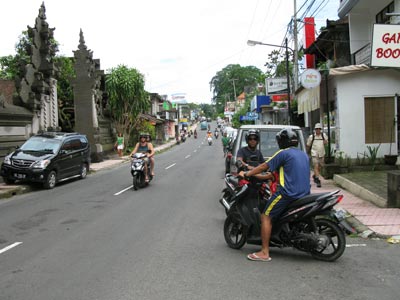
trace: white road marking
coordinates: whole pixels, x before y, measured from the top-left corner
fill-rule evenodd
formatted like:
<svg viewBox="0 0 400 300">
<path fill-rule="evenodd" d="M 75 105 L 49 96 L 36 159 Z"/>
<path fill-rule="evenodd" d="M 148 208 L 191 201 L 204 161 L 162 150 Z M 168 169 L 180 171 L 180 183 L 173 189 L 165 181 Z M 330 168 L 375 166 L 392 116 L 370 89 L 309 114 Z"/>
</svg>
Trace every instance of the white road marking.
<svg viewBox="0 0 400 300">
<path fill-rule="evenodd" d="M 176 163 L 173 164 L 165 168 L 166 170 L 176 165 Z"/>
<path fill-rule="evenodd" d="M 134 186 L 132 185 L 124 189 L 119 192 L 118 192 L 113 195 L 117 196 L 130 189 Z"/>
<path fill-rule="evenodd" d="M 0 254 L 1 254 L 23 243 L 21 242 L 17 242 L 15 243 L 10 245 L 2 249 L 0 249 Z"/>
<path fill-rule="evenodd" d="M 184 158 L 186 159 L 190 157 L 192 155 L 188 155 Z"/>
<path fill-rule="evenodd" d="M 192 152 L 197 152 L 197 149 L 196 149 Z"/>
<path fill-rule="evenodd" d="M 364 244 L 347 244 L 346 247 L 365 247 L 368 245 Z"/>
</svg>

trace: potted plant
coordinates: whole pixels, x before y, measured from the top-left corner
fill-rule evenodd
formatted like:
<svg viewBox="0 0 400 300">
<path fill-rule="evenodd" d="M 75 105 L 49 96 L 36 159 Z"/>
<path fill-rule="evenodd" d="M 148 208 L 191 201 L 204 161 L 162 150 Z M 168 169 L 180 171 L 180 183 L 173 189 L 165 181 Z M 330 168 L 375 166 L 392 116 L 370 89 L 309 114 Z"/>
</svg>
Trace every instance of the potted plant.
<svg viewBox="0 0 400 300">
<path fill-rule="evenodd" d="M 384 158 L 385 164 L 390 165 L 395 165 L 397 161 L 398 155 L 396 154 L 391 154 L 391 150 L 393 141 L 393 129 L 396 123 L 396 121 L 394 118 L 393 125 L 391 126 L 390 139 L 390 148 L 389 153 L 388 155 L 384 155 Z"/>
</svg>

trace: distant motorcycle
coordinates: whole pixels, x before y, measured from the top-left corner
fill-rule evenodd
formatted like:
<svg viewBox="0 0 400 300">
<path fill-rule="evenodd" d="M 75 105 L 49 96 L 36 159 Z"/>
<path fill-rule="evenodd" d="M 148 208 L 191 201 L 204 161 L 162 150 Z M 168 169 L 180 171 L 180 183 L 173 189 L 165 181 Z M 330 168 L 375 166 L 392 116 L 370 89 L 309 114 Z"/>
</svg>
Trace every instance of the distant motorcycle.
<svg viewBox="0 0 400 300">
<path fill-rule="evenodd" d="M 208 144 L 210 147 L 212 144 L 212 138 L 210 137 L 207 138 Z"/>
<path fill-rule="evenodd" d="M 274 223 L 270 243 L 270 247 L 291 247 L 304 252 L 310 253 L 313 258 L 324 261 L 334 261 L 340 257 L 344 252 L 346 244 L 346 238 L 342 226 L 346 226 L 343 215 L 337 213 L 333 207 L 341 201 L 343 196 L 338 194 L 339 190 L 333 192 L 325 193 L 311 194 L 295 201 L 291 203 Z M 243 179 L 242 185 L 232 191 L 233 195 L 228 207 L 226 201 L 222 200 L 221 202 L 228 211 L 226 219 L 224 223 L 224 234 L 225 240 L 229 247 L 236 249 L 242 248 L 246 243 L 250 244 L 261 245 L 261 212 L 265 204 L 262 198 L 251 195 L 251 189 L 247 180 Z"/>
<path fill-rule="evenodd" d="M 131 174 L 133 178 L 133 189 L 136 190 L 139 188 L 143 188 L 143 187 L 147 186 L 152 179 L 153 177 L 150 173 L 150 163 L 148 160 L 147 165 L 147 166 L 149 182 L 146 182 L 145 177 L 145 163 L 146 163 L 145 159 L 147 155 L 143 153 L 136 153 L 132 156 L 131 167 Z"/>
<path fill-rule="evenodd" d="M 220 132 L 216 131 L 214 133 L 215 138 L 218 139 L 219 133 Z"/>
</svg>

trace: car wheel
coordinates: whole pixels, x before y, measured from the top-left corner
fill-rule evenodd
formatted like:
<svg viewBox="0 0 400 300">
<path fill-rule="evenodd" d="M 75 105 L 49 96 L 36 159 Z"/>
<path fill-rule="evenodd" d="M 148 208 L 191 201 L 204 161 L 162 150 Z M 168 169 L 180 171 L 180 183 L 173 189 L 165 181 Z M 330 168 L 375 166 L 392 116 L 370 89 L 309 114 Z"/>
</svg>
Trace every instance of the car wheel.
<svg viewBox="0 0 400 300">
<path fill-rule="evenodd" d="M 81 167 L 80 178 L 81 179 L 85 179 L 87 175 L 88 171 L 88 165 L 85 163 L 83 163 Z"/>
<path fill-rule="evenodd" d="M 14 179 L 10 179 L 6 177 L 3 177 L 3 181 L 7 184 L 14 184 L 15 182 L 15 180 Z"/>
<path fill-rule="evenodd" d="M 44 188 L 49 189 L 51 189 L 55 187 L 57 179 L 57 175 L 55 171 L 50 171 L 46 178 L 46 179 L 43 185 L 44 185 Z"/>
</svg>

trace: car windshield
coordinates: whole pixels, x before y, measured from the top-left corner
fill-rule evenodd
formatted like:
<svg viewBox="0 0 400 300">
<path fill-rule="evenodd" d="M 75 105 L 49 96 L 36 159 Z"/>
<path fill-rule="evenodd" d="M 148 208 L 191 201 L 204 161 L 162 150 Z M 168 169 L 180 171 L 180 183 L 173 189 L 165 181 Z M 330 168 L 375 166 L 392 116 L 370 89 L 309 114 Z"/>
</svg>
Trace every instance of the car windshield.
<svg viewBox="0 0 400 300">
<path fill-rule="evenodd" d="M 268 158 L 272 156 L 275 152 L 279 150 L 279 147 L 276 140 L 276 134 L 282 129 L 276 128 L 278 129 L 271 129 L 273 128 L 266 130 L 261 130 L 260 132 L 260 136 L 259 149 L 265 158 Z M 247 130 L 242 133 L 241 147 L 243 147 L 247 146 L 246 139 L 245 141 L 245 136 L 247 132 Z M 299 143 L 298 148 L 303 150 L 302 147 L 302 143 Z M 294 130 L 297 132 L 300 130 Z"/>
<path fill-rule="evenodd" d="M 46 152 L 51 153 L 56 153 L 59 149 L 61 144 L 60 140 L 51 139 L 42 137 L 32 137 L 21 146 L 20 149 L 24 151 Z"/>
</svg>

